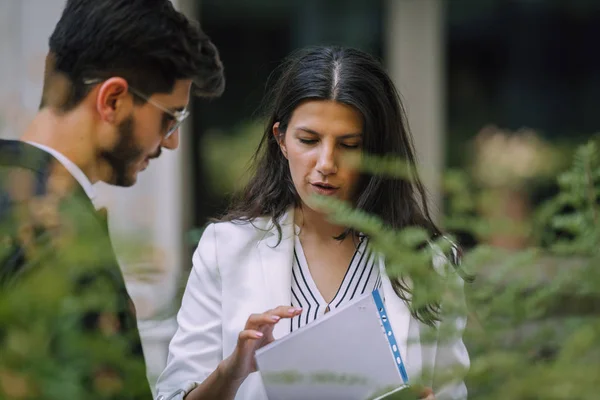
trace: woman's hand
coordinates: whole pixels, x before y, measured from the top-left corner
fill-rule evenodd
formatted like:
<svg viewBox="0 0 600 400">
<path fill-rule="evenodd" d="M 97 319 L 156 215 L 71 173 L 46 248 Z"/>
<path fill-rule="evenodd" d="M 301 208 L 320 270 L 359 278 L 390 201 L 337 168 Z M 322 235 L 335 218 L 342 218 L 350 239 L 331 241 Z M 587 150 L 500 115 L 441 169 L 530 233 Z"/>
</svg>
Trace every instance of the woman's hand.
<svg viewBox="0 0 600 400">
<path fill-rule="evenodd" d="M 435 400 L 435 396 L 433 390 L 430 388 L 424 388 L 420 391 L 419 398 L 419 399 L 428 400 Z"/>
<path fill-rule="evenodd" d="M 212 399 L 233 400 L 242 383 L 250 373 L 257 370 L 255 359 L 255 351 L 269 343 L 274 342 L 273 330 L 276 323 L 284 318 L 292 318 L 300 314 L 303 310 L 287 306 L 281 306 L 261 314 L 254 314 L 249 317 L 243 331 L 239 334 L 237 346 L 231 356 L 223 360 L 212 374 L 186 396 L 186 400 L 201 400 Z"/>
<path fill-rule="evenodd" d="M 238 341 L 236 348 L 231 356 L 224 360 L 223 369 L 228 378 L 235 382 L 242 382 L 251 373 L 257 370 L 255 359 L 255 351 L 260 348 L 274 341 L 273 334 L 273 330 L 276 323 L 285 318 L 292 318 L 300 314 L 303 310 L 287 306 L 280 306 L 261 314 L 253 314 L 248 318 L 244 330 L 239 334 Z"/>
</svg>

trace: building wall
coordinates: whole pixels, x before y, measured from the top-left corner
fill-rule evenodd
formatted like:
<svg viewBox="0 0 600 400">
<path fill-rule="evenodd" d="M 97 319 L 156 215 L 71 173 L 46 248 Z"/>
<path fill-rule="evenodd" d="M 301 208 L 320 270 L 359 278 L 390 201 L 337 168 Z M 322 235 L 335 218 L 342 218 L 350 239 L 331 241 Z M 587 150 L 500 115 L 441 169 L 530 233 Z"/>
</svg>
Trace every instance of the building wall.
<svg viewBox="0 0 600 400">
<path fill-rule="evenodd" d="M 44 62 L 47 49 L 47 39 L 60 14 L 64 0 L 48 0 L 44 1 L 34 0 L 0 0 L 0 67 L 0 138 L 18 138 L 38 108 L 40 99 Z"/>
<path fill-rule="evenodd" d="M 445 95 L 444 58 L 444 0 L 387 0 L 387 7 L 385 59 L 392 78 L 400 92 L 414 139 L 421 176 L 429 194 L 429 206 L 435 220 L 439 217 L 441 209 L 441 176 L 445 163 L 444 151 L 445 143 L 445 108 L 444 99 Z"/>
</svg>

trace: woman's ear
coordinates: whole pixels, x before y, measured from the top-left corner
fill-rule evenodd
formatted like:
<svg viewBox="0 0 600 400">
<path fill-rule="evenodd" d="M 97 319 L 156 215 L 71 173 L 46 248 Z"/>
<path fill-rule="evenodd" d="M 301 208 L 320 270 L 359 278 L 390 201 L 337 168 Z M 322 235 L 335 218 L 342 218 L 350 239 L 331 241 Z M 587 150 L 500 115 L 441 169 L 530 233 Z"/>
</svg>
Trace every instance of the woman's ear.
<svg viewBox="0 0 600 400">
<path fill-rule="evenodd" d="M 287 149 L 285 143 L 284 137 L 284 133 L 280 129 L 280 122 L 276 122 L 273 126 L 272 130 L 276 140 L 285 158 L 287 159 Z"/>
</svg>

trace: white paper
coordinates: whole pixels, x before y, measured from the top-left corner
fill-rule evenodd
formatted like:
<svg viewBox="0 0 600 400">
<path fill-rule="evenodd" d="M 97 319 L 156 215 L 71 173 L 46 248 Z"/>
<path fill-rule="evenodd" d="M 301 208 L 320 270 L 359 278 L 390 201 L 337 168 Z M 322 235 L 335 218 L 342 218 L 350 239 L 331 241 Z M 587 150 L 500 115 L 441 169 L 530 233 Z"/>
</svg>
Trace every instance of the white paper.
<svg viewBox="0 0 600 400">
<path fill-rule="evenodd" d="M 404 385 L 384 330 L 372 295 L 368 294 L 360 297 L 261 349 L 256 352 L 257 365 L 263 379 L 269 400 L 304 400 L 308 399 L 347 400 L 366 400 L 385 389 L 391 390 Z"/>
</svg>

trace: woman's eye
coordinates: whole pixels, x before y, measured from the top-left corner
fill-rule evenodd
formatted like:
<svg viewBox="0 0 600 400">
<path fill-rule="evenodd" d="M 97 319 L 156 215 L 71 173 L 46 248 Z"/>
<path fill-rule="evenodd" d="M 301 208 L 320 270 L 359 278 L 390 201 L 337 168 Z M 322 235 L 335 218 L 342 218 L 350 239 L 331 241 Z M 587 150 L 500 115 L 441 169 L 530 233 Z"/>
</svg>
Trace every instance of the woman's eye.
<svg viewBox="0 0 600 400">
<path fill-rule="evenodd" d="M 350 144 L 342 143 L 341 146 L 347 149 L 356 149 L 360 147 L 360 144 Z"/>
<path fill-rule="evenodd" d="M 311 139 L 299 138 L 299 141 L 304 144 L 314 144 L 318 141 L 315 139 Z"/>
</svg>

